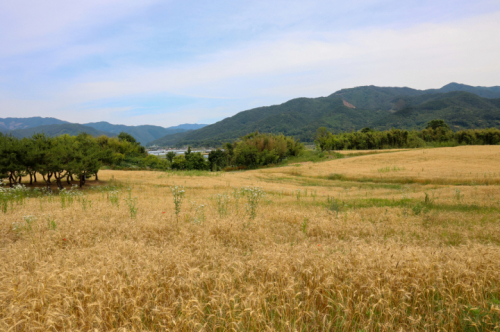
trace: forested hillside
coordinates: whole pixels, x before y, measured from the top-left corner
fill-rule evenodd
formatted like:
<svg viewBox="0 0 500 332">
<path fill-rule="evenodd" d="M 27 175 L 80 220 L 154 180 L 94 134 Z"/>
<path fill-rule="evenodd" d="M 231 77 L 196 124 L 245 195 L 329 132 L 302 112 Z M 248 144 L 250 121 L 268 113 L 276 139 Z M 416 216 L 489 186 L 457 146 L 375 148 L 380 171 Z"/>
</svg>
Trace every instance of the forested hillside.
<svg viewBox="0 0 500 332">
<path fill-rule="evenodd" d="M 76 135 L 82 132 L 86 132 L 94 136 L 104 135 L 111 136 L 115 136 L 122 132 L 130 134 L 140 143 L 144 145 L 154 140 L 166 135 L 184 132 L 201 128 L 206 124 L 183 124 L 166 128 L 160 126 L 148 125 L 131 126 L 111 124 L 107 122 L 98 122 L 82 124 L 76 124 L 54 118 L 31 117 L 29 118 L 0 118 L 0 132 L 6 134 L 11 134 L 16 137 L 26 137 L 30 136 L 34 133 L 44 133 L 50 136 L 56 136 L 64 134 Z"/>
<path fill-rule="evenodd" d="M 500 98 L 500 87 L 475 87 L 452 83 L 440 89 L 422 90 L 407 88 L 399 88 L 367 86 L 340 90 L 327 97 L 313 98 L 297 98 L 279 105 L 257 108 L 241 112 L 229 118 L 195 131 L 165 136 L 149 143 L 161 146 L 216 146 L 258 130 L 262 132 L 277 133 L 294 136 L 304 142 L 313 142 L 317 127 L 324 127 L 334 132 L 358 130 L 367 127 L 380 130 L 393 128 L 410 129 L 421 129 L 428 121 L 438 118 L 445 120 L 454 130 L 476 128 L 483 128 L 500 126 L 500 108 L 497 100 L 488 98 Z"/>
<path fill-rule="evenodd" d="M 90 135 L 95 137 L 105 135 L 110 137 L 117 136 L 116 134 L 112 133 L 106 132 L 82 125 L 78 124 L 67 123 L 65 124 L 57 124 L 41 126 L 23 129 L 19 129 L 8 132 L 8 134 L 18 138 L 30 137 L 36 133 L 43 133 L 48 136 L 53 137 L 60 136 L 66 134 L 71 136 L 75 136 L 81 133 L 86 133 Z"/>
<path fill-rule="evenodd" d="M 158 145 L 216 145 L 227 141 L 231 141 L 239 137 L 255 131 L 279 133 L 297 138 L 303 141 L 309 141 L 316 129 L 321 126 L 326 126 L 333 130 L 353 130 L 364 125 L 380 116 L 378 112 L 361 109 L 352 109 L 344 105 L 342 99 L 337 96 L 318 98 L 298 98 L 279 105 L 258 108 L 238 113 L 234 116 L 223 120 L 213 125 L 181 135 L 170 135 L 150 143 Z M 384 115 L 390 114 L 383 110 Z"/>
<path fill-rule="evenodd" d="M 19 118 L 15 118 L 10 117 L 6 118 L 0 118 L 0 132 L 7 132 L 13 130 L 30 128 L 45 125 L 61 124 L 65 124 L 69 123 L 69 122 L 50 117 L 46 118 L 41 117 Z"/>
<path fill-rule="evenodd" d="M 484 128 L 495 127 L 500 128 L 500 99 L 490 99 L 482 98 L 474 94 L 463 92 L 451 92 L 445 94 L 439 98 L 433 98 L 428 101 L 418 103 L 418 98 L 409 98 L 407 101 L 409 106 L 395 112 L 384 118 L 373 122 L 371 125 L 374 129 L 383 129 L 398 128 L 409 129 L 413 128 L 420 129 L 428 122 L 433 119 L 442 119 L 446 121 L 453 130 L 476 128 Z"/>
<path fill-rule="evenodd" d="M 149 125 L 131 126 L 121 125 L 117 125 L 111 124 L 107 122 L 97 122 L 95 123 L 88 123 L 83 125 L 102 131 L 109 132 L 114 134 L 118 134 L 121 132 L 125 132 L 131 135 L 139 142 L 144 145 L 151 141 L 167 135 L 186 131 L 186 129 L 178 128 L 166 128 L 158 126 Z"/>
<path fill-rule="evenodd" d="M 492 87 L 476 87 L 455 83 L 451 83 L 439 89 L 418 90 L 409 88 L 366 86 L 339 90 L 330 96 L 339 96 L 356 107 L 374 110 L 394 110 L 402 107 L 398 101 L 402 98 L 408 98 L 420 96 L 421 103 L 429 98 L 439 98 L 442 94 L 450 92 L 468 92 L 484 98 L 500 98 L 500 86 Z M 419 101 L 417 97 L 414 101 Z"/>
</svg>

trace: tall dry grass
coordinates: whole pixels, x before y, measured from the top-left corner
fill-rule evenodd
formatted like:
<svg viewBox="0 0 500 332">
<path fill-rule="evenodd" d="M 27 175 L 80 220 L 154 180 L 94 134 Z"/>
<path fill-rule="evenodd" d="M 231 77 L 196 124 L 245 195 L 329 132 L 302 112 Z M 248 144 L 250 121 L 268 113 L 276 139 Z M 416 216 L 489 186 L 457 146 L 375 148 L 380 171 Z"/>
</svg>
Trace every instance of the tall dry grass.
<svg viewBox="0 0 500 332">
<path fill-rule="evenodd" d="M 311 168 L 303 167 L 301 175 L 305 176 L 326 178 L 334 174 L 341 176 L 346 180 L 361 180 L 381 182 L 388 182 L 444 184 L 500 184 L 500 146 L 461 146 L 460 147 L 429 149 L 417 149 L 391 153 L 384 153 L 331 161 L 318 164 Z M 285 170 L 277 168 L 264 171 L 270 174 L 283 172 Z M 391 168 L 391 171 L 386 172 L 381 170 Z"/>
<path fill-rule="evenodd" d="M 384 174 L 386 183 L 320 178 L 339 168 L 346 173 L 356 166 L 367 171 L 395 164 L 408 169 L 424 161 L 417 159 L 422 150 L 361 157 L 317 164 L 217 175 L 183 176 L 178 173 L 101 171 L 102 186 L 117 186 L 106 191 L 86 190 L 63 208 L 59 197 L 30 199 L 21 204 L 13 203 L 5 214 L 0 211 L 0 331 L 226 331 L 494 331 L 500 328 L 500 189 L 498 185 L 396 184 L 388 181 L 397 174 Z M 454 162 L 444 167 L 449 154 L 463 153 L 462 159 L 467 160 L 470 150 L 437 149 L 434 157 L 435 167 L 448 176 L 457 173 L 463 174 L 474 167 L 486 172 L 499 172 L 494 161 L 500 150 L 490 146 L 491 156 L 480 161 L 480 165 Z M 256 218 L 252 219 L 247 211 L 248 199 L 237 189 L 256 186 L 267 192 L 258 204 Z M 184 186 L 186 191 L 179 218 L 175 217 L 171 185 Z M 128 198 L 137 197 L 137 215 L 132 217 Z M 29 214 L 32 228 L 14 228 L 12 222 L 23 224 Z M 429 170 L 428 177 L 439 172 Z M 218 200 L 217 193 L 226 197 Z"/>
</svg>

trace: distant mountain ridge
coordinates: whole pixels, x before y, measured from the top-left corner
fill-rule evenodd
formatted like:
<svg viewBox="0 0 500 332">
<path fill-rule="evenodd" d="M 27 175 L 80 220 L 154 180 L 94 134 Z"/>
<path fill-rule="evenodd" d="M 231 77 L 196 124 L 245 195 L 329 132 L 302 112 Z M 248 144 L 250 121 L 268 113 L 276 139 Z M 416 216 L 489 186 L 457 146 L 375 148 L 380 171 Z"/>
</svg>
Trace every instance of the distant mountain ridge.
<svg viewBox="0 0 500 332">
<path fill-rule="evenodd" d="M 445 92 L 460 91 L 472 93 L 484 98 L 489 98 L 491 99 L 500 98 L 500 86 L 487 87 L 477 86 L 470 86 L 462 84 L 456 83 L 450 83 L 435 92 Z"/>
<path fill-rule="evenodd" d="M 84 132 L 90 135 L 95 136 L 105 135 L 110 137 L 117 136 L 116 134 L 95 129 L 94 128 L 78 124 L 69 123 L 59 124 L 45 125 L 14 130 L 7 133 L 15 137 L 19 138 L 30 137 L 36 133 L 44 133 L 49 136 L 53 136 L 53 137 L 62 135 L 67 134 L 74 136 L 80 133 Z"/>
<path fill-rule="evenodd" d="M 81 124 L 76 124 L 54 118 L 33 117 L 29 118 L 0 118 L 0 132 L 5 133 L 9 133 L 16 137 L 25 137 L 33 135 L 35 133 L 43 132 L 51 136 L 56 136 L 64 134 L 76 135 L 81 132 L 86 132 L 94 136 L 103 135 L 112 136 L 116 136 L 121 132 L 127 132 L 143 145 L 166 135 L 194 130 L 207 126 L 203 124 L 183 124 L 176 126 L 166 128 L 158 126 L 150 125 L 129 126 L 123 125 L 116 125 L 105 122 L 100 122 Z"/>
<path fill-rule="evenodd" d="M 490 87 L 475 87 L 451 82 L 439 89 L 418 90 L 406 87 L 388 87 L 366 86 L 340 90 L 326 97 L 310 98 L 296 98 L 279 105 L 261 107 L 245 111 L 195 131 L 169 135 L 148 143 L 163 146 L 216 146 L 227 141 L 231 141 L 256 130 L 263 132 L 281 133 L 294 136 L 305 142 L 312 142 L 317 128 L 323 126 L 335 132 L 358 130 L 368 126 L 374 129 L 405 128 L 422 128 L 430 119 L 441 118 L 448 122 L 455 129 L 494 127 L 500 127 L 500 86 Z"/>
<path fill-rule="evenodd" d="M 23 129 L 28 128 L 45 125 L 61 124 L 65 124 L 69 123 L 69 122 L 49 117 L 45 118 L 41 117 L 21 118 L 15 118 L 9 117 L 7 118 L 0 118 L 0 132 L 5 132 L 18 129 Z"/>
<path fill-rule="evenodd" d="M 180 132 L 186 131 L 185 129 L 177 128 L 166 128 L 158 126 L 150 125 L 129 126 L 123 125 L 117 125 L 111 124 L 107 122 L 98 122 L 94 123 L 87 123 L 83 126 L 91 127 L 95 129 L 108 132 L 113 133 L 117 135 L 121 132 L 126 132 L 131 135 L 139 142 L 142 144 L 146 144 L 151 141 L 163 136 Z"/>
<path fill-rule="evenodd" d="M 374 110 L 389 110 L 393 109 L 399 97 L 411 97 L 452 92 L 469 92 L 484 98 L 500 98 L 500 86 L 488 87 L 476 87 L 455 83 L 450 83 L 439 89 L 418 90 L 406 87 L 401 88 L 397 87 L 388 87 L 366 86 L 339 90 L 328 97 L 336 96 L 340 96 L 349 103 L 353 104 L 355 107 Z"/>
<path fill-rule="evenodd" d="M 44 132 L 54 136 L 62 133 L 75 134 L 85 131 L 93 135 L 116 135 L 123 131 L 132 135 L 143 145 L 174 146 L 217 146 L 224 142 L 232 141 L 251 132 L 258 130 L 262 132 L 281 133 L 294 136 L 304 142 L 312 142 L 317 128 L 326 127 L 333 132 L 358 130 L 367 127 L 379 129 L 401 128 L 405 129 L 422 128 L 430 120 L 439 118 L 445 120 L 454 130 L 473 128 L 500 127 L 500 86 L 489 87 L 473 86 L 456 83 L 450 83 L 439 89 L 418 90 L 406 87 L 388 87 L 364 86 L 340 90 L 326 97 L 293 99 L 281 104 L 256 108 L 240 112 L 211 125 L 195 124 L 185 124 L 167 128 L 151 125 L 129 126 L 99 122 L 83 124 L 74 124 L 53 118 L 0 118 L 0 132 L 9 133 L 18 137 L 30 136 L 35 132 Z"/>
</svg>

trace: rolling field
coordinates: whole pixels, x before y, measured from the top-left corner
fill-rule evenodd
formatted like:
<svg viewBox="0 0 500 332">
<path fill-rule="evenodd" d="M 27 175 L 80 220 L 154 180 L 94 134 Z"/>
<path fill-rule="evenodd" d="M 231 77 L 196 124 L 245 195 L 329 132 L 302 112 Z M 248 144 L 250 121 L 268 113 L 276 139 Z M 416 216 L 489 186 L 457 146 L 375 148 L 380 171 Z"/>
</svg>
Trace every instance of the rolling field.
<svg viewBox="0 0 500 332">
<path fill-rule="evenodd" d="M 500 146 L 467 146 L 463 147 L 397 151 L 251 171 L 230 173 L 188 172 L 99 171 L 100 183 L 91 182 L 87 189 L 49 195 L 21 190 L 1 196 L 0 208 L 0 330 L 11 331 L 476 331 L 500 331 Z"/>
</svg>

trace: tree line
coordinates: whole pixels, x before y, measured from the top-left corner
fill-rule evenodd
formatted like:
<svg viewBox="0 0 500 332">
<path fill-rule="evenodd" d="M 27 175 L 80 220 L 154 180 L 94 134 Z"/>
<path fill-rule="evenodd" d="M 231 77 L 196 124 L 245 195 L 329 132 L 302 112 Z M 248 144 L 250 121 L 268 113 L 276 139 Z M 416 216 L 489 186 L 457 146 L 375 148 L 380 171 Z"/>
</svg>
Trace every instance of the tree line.
<svg viewBox="0 0 500 332">
<path fill-rule="evenodd" d="M 324 127 L 318 128 L 315 139 L 315 144 L 319 150 L 323 151 L 336 150 L 362 150 L 396 148 L 413 148 L 429 146 L 483 145 L 493 145 L 500 144 L 500 130 L 496 128 L 482 129 L 471 129 L 454 132 L 450 128 L 444 121 L 439 119 L 430 121 L 423 130 L 410 130 L 394 129 L 383 131 L 376 131 L 369 128 L 365 128 L 359 131 L 334 134 L 330 132 Z"/>
</svg>

